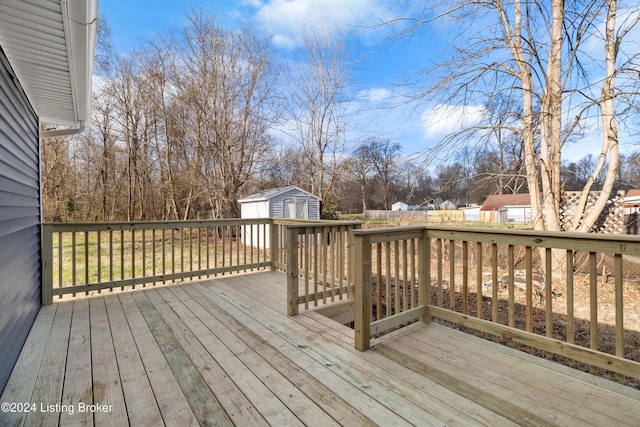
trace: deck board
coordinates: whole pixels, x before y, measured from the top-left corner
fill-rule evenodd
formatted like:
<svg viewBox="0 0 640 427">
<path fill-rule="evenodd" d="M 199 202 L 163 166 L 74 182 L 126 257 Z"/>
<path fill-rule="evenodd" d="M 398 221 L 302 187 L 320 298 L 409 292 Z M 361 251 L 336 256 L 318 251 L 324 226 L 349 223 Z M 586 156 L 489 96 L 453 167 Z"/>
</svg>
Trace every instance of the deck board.
<svg viewBox="0 0 640 427">
<path fill-rule="evenodd" d="M 330 426 L 403 425 L 436 426 L 581 425 L 640 426 L 640 392 L 440 325 L 414 325 L 376 340 L 372 350 L 362 353 L 354 350 L 352 330 L 310 310 L 292 318 L 286 315 L 286 276 L 276 272 L 261 272 L 57 303 L 41 310 L 0 401 L 19 402 L 77 407 L 81 403 L 111 405 L 110 412 L 39 411 L 28 413 L 0 413 L 0 425 L 133 425 L 195 426 L 200 425 L 291 425 Z"/>
<path fill-rule="evenodd" d="M 72 405 L 76 407 L 81 402 L 93 402 L 92 374 L 89 311 L 89 299 L 80 299 L 73 302 L 73 308 L 68 353 L 72 357 L 67 357 L 64 380 L 62 400 L 62 405 Z M 93 426 L 93 417 L 90 411 L 76 411 L 72 413 L 64 410 L 60 415 L 60 424 L 67 426 Z"/>
</svg>

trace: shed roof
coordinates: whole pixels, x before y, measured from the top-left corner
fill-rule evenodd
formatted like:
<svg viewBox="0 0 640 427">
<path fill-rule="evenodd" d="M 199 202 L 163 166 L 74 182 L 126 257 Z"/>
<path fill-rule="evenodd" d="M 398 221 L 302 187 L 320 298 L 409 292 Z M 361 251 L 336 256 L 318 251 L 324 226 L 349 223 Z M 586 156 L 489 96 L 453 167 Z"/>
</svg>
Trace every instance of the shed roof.
<svg viewBox="0 0 640 427">
<path fill-rule="evenodd" d="M 519 194 L 513 194 L 491 195 L 487 197 L 483 204 L 483 207 L 490 207 L 513 206 L 529 206 L 531 205 L 529 193 L 521 193 Z"/>
<path fill-rule="evenodd" d="M 79 127 L 90 119 L 91 82 L 93 71 L 98 20 L 98 0 L 1 0 L 0 5 L 0 44 L 6 55 L 31 104 L 42 122 L 64 126 Z"/>
<path fill-rule="evenodd" d="M 268 189 L 249 195 L 238 200 L 239 203 L 253 202 L 260 201 L 265 201 L 293 190 L 296 190 L 305 193 L 310 197 L 320 200 L 318 196 L 304 190 L 297 186 L 289 186 L 285 187 L 280 187 L 276 188 Z"/>
</svg>

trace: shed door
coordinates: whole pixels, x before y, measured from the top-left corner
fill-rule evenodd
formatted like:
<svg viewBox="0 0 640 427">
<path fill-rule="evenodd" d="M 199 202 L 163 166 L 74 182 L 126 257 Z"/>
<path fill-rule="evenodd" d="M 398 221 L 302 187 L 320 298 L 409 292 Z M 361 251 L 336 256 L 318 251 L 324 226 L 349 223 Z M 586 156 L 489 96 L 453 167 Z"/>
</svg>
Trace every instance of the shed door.
<svg viewBox="0 0 640 427">
<path fill-rule="evenodd" d="M 308 205 L 306 199 L 288 199 L 284 201 L 284 218 L 303 219 L 308 219 Z"/>
</svg>

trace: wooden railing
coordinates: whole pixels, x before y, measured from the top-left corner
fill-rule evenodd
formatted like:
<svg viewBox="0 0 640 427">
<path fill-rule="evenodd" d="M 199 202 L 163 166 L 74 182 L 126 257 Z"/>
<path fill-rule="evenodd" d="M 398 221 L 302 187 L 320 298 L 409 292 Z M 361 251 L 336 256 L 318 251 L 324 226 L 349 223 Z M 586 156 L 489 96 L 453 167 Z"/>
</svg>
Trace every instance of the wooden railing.
<svg viewBox="0 0 640 427">
<path fill-rule="evenodd" d="M 42 223 L 43 304 L 51 304 L 54 298 L 69 294 L 74 295 L 108 291 L 130 289 L 244 271 L 286 268 L 286 226 L 292 221 L 268 219 L 239 219 L 196 221 L 87 223 Z"/>
<path fill-rule="evenodd" d="M 426 322 L 434 319 L 462 329 L 471 329 L 522 349 L 566 359 L 570 363 L 581 363 L 631 377 L 640 378 L 640 360 L 636 347 L 640 339 L 637 301 L 627 301 L 624 296 L 640 293 L 640 280 L 633 267 L 640 262 L 640 240 L 635 237 L 569 233 L 547 233 L 531 231 L 503 231 L 485 229 L 419 226 L 381 229 L 361 229 L 352 232 L 355 248 L 355 347 L 362 351 L 370 347 L 371 339 L 420 319 Z"/>
<path fill-rule="evenodd" d="M 358 222 L 299 220 L 265 218 L 261 219 L 239 219 L 153 222 L 75 223 L 44 223 L 41 228 L 42 238 L 43 304 L 51 304 L 55 298 L 130 289 L 211 277 L 238 272 L 269 269 L 287 271 L 288 249 L 287 227 L 302 227 L 304 240 L 304 230 L 315 230 L 325 235 L 324 244 L 317 246 L 296 244 L 296 248 L 304 248 L 315 257 L 310 265 L 319 262 L 324 271 L 317 268 L 307 276 L 301 269 L 297 270 L 301 277 L 306 277 L 305 290 L 309 288 L 309 279 L 317 276 L 324 283 L 333 283 L 336 288 L 333 293 L 325 292 L 325 298 L 343 298 L 341 290 L 346 289 L 346 276 L 337 272 L 349 270 L 344 256 L 346 249 L 339 250 L 337 242 L 345 247 L 348 237 L 347 230 L 358 225 Z M 303 295 L 304 302 L 318 304 L 313 295 Z M 320 283 L 317 279 L 311 287 L 317 287 Z M 306 254 L 302 249 L 299 255 Z M 318 238 L 316 242 L 324 242 Z"/>
<path fill-rule="evenodd" d="M 352 221 L 333 221 L 321 224 L 310 223 L 287 226 L 286 253 L 287 265 L 288 315 L 298 315 L 299 305 L 304 304 L 305 309 L 309 309 L 310 305 L 317 306 L 321 303 L 333 302 L 349 298 L 353 293 L 353 261 L 350 261 L 353 253 L 349 231 L 360 228 L 361 223 Z"/>
</svg>

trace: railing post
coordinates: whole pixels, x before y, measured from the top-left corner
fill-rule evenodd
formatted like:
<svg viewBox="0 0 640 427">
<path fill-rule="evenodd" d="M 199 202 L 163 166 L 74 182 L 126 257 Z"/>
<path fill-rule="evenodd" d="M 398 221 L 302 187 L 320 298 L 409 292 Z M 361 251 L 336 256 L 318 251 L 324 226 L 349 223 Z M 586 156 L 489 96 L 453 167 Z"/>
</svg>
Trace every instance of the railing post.
<svg viewBox="0 0 640 427">
<path fill-rule="evenodd" d="M 347 256 L 346 254 L 347 262 L 347 296 L 351 297 L 350 287 L 355 284 L 355 253 L 354 234 L 350 231 L 348 233 Z M 356 224 L 352 230 L 362 229 L 362 224 Z"/>
<path fill-rule="evenodd" d="M 288 241 L 287 248 L 287 290 L 288 312 L 289 317 L 297 315 L 299 311 L 298 296 L 299 275 L 298 266 L 298 229 L 286 227 L 287 232 L 286 233 Z"/>
<path fill-rule="evenodd" d="M 424 307 L 424 314 L 419 320 L 424 323 L 427 323 L 431 321 L 430 310 L 431 291 L 430 287 L 431 281 L 431 261 L 430 240 L 428 236 L 428 229 L 423 230 L 422 235 L 418 242 L 418 284 L 419 306 Z"/>
<path fill-rule="evenodd" d="M 53 234 L 51 225 L 41 224 L 41 260 L 42 288 L 41 293 L 42 301 L 42 305 L 51 305 L 53 301 Z M 63 242 L 59 242 L 60 245 Z"/>
<path fill-rule="evenodd" d="M 355 299 L 354 303 L 355 313 L 354 327 L 355 339 L 355 348 L 360 351 L 366 351 L 370 346 L 371 304 L 371 248 L 370 237 L 367 235 L 358 235 L 352 234 L 355 243 L 354 252 L 355 288 Z"/>
<path fill-rule="evenodd" d="M 279 253 L 278 240 L 278 226 L 273 219 L 270 219 L 269 232 L 270 257 L 271 267 L 271 271 L 276 271 L 276 264 L 279 260 L 278 257 Z"/>
</svg>

